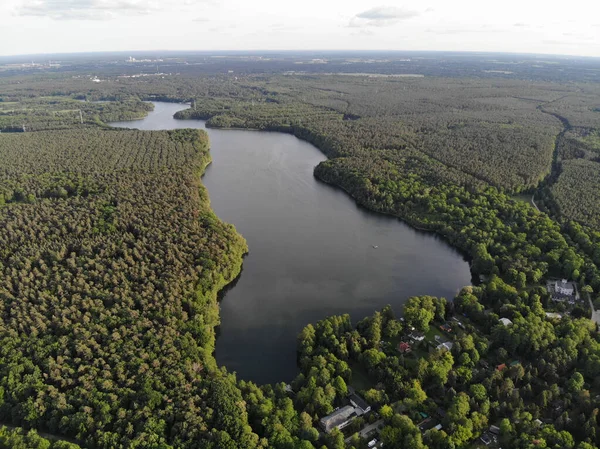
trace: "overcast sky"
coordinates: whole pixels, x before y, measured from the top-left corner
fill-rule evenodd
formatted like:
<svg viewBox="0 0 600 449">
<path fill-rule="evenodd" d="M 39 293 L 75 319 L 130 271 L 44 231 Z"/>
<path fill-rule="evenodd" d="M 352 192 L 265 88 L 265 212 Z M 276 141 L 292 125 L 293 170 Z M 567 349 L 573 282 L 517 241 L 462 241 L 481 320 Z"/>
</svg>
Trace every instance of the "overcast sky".
<svg viewBox="0 0 600 449">
<path fill-rule="evenodd" d="M 385 0 L 53 0 L 0 0 L 0 55 L 67 52 L 156 50 L 221 50 L 344 49 L 494 51 L 582 55 L 600 57 L 600 0 L 507 0 L 497 1 L 473 0 L 409 0 L 405 1 Z"/>
</svg>

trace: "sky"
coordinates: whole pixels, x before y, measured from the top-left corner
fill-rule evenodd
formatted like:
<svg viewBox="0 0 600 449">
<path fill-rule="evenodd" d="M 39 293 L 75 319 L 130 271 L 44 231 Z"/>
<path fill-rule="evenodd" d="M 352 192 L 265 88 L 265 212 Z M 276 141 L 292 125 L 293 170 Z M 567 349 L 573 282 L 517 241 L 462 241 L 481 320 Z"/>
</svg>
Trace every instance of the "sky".
<svg viewBox="0 0 600 449">
<path fill-rule="evenodd" d="M 296 1 L 276 0 L 0 0 L 0 56 L 26 54 L 106 51 L 181 50 L 360 50 L 479 51 L 574 55 L 600 57 L 600 0 L 505 0 L 499 1 L 469 0 L 300 0 Z"/>
</svg>

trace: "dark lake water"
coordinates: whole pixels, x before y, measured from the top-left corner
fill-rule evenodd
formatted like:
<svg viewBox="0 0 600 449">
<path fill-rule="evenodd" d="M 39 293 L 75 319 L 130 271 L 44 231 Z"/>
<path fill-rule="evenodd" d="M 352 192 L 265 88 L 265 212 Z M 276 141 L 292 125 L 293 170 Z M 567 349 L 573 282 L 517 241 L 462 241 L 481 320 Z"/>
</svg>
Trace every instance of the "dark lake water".
<svg viewBox="0 0 600 449">
<path fill-rule="evenodd" d="M 333 314 L 349 313 L 355 322 L 390 303 L 398 313 L 407 297 L 425 294 L 450 298 L 463 286 L 471 283 L 469 266 L 460 254 L 434 235 L 416 231 L 397 219 L 373 213 L 358 207 L 346 193 L 318 181 L 313 175 L 313 168 L 326 158 L 313 146 L 287 134 L 249 131 L 208 129 L 213 163 L 207 169 L 202 181 L 209 191 L 213 209 L 222 220 L 233 224 L 248 242 L 250 253 L 245 259 L 241 276 L 221 301 L 221 325 L 216 347 L 216 360 L 243 379 L 264 383 L 292 380 L 296 374 L 296 335 L 306 325 Z M 144 120 L 112 124 L 118 126 L 152 130 L 180 128 L 204 128 L 204 121 L 175 121 L 172 114 L 188 106 L 157 102 L 155 110 Z"/>
</svg>

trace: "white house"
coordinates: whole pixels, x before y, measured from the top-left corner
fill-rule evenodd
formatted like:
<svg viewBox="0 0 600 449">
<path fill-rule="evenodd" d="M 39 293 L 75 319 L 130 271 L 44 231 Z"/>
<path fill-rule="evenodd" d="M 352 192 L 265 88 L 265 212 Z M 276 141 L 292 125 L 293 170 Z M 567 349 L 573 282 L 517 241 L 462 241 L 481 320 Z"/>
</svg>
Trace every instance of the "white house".
<svg viewBox="0 0 600 449">
<path fill-rule="evenodd" d="M 555 291 L 560 294 L 564 295 L 571 296 L 574 294 L 574 289 L 573 284 L 569 282 L 565 279 L 562 279 L 562 281 L 556 281 L 555 284 Z"/>
<path fill-rule="evenodd" d="M 511 320 L 507 318 L 500 318 L 499 322 L 500 321 L 504 326 L 509 326 L 513 324 Z"/>
</svg>

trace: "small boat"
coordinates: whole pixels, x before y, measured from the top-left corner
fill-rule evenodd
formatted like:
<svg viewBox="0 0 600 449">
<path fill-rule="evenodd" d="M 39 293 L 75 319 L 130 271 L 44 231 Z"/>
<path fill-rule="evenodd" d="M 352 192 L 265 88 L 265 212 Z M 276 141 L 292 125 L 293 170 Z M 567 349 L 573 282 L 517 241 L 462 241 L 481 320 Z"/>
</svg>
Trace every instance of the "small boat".
<svg viewBox="0 0 600 449">
<path fill-rule="evenodd" d="M 376 245 L 371 246 L 375 249 L 376 249 L 379 247 Z"/>
</svg>

